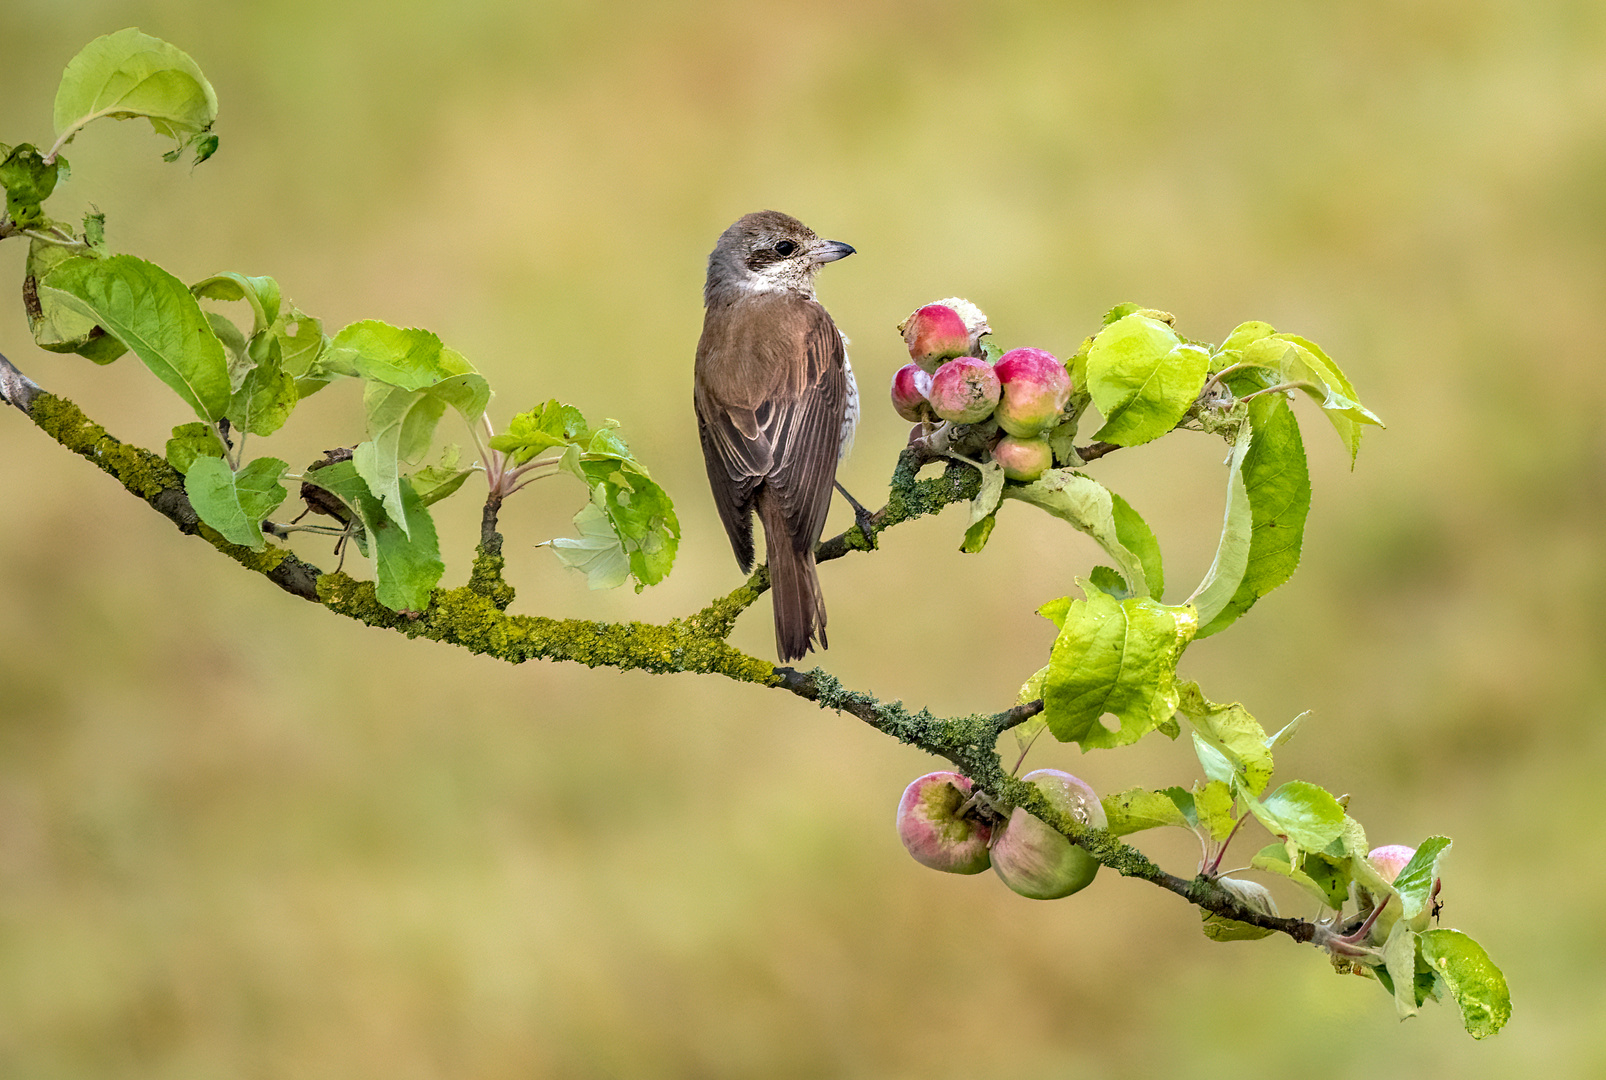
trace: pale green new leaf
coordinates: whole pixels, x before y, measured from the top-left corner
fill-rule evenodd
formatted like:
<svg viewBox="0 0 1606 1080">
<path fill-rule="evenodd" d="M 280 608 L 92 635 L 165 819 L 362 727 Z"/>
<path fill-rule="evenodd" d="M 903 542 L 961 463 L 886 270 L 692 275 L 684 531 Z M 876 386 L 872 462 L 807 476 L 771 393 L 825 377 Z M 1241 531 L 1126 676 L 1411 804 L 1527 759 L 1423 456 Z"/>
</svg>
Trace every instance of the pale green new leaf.
<svg viewBox="0 0 1606 1080">
<path fill-rule="evenodd" d="M 1426 929 L 1418 935 L 1421 958 L 1443 981 L 1460 1008 L 1466 1030 L 1477 1040 L 1497 1033 L 1507 1022 L 1511 1014 L 1511 999 L 1504 975 L 1478 943 L 1467 935 L 1453 928 Z"/>
<path fill-rule="evenodd" d="M 185 476 L 186 495 L 200 518 L 230 542 L 260 551 L 267 545 L 259 524 L 284 501 L 288 492 L 278 481 L 288 466 L 276 458 L 258 458 L 234 473 L 223 459 L 209 456 L 193 457 Z"/>
<path fill-rule="evenodd" d="M 1079 473 L 1066 469 L 1052 469 L 1030 484 L 1011 484 L 1004 487 L 1004 497 L 1031 503 L 1066 521 L 1078 530 L 1093 538 L 1114 561 L 1134 596 L 1149 597 L 1155 592 L 1145 567 L 1145 556 L 1158 572 L 1159 552 L 1152 533 L 1132 509 L 1123 502 L 1118 520 L 1116 497 L 1099 483 Z M 1135 552 L 1124 540 L 1130 540 L 1141 549 Z"/>
<path fill-rule="evenodd" d="M 1200 762 L 1202 771 L 1208 780 L 1228 785 L 1235 779 L 1236 773 L 1232 762 L 1219 750 L 1194 731 L 1193 738 L 1197 757 Z"/>
<path fill-rule="evenodd" d="M 1069 603 L 1051 653 L 1049 673 L 1044 684 L 1045 718 L 1058 740 L 1079 742 L 1082 748 L 1124 746 L 1171 719 L 1179 697 L 1174 670 L 1197 625 L 1191 608 L 1167 607 L 1143 596 L 1117 601 L 1085 581 L 1080 584 L 1088 598 Z M 1108 712 L 1119 720 L 1119 730 L 1111 731 L 1099 721 Z"/>
<path fill-rule="evenodd" d="M 1242 362 L 1261 366 L 1274 373 L 1278 383 L 1302 383 L 1301 389 L 1319 403 L 1350 453 L 1352 466 L 1357 453 L 1363 425 L 1383 425 L 1377 416 L 1354 399 L 1355 391 L 1341 371 L 1314 343 L 1290 334 L 1275 334 L 1258 339 L 1243 349 Z"/>
<path fill-rule="evenodd" d="M 178 138 L 181 133 L 195 135 L 210 129 L 216 118 L 218 105 L 215 92 L 197 64 L 182 50 L 131 27 L 93 40 L 66 65 L 54 104 L 54 126 L 61 142 L 69 141 L 82 126 L 98 118 L 108 116 L 118 119 L 146 116 L 158 133 Z"/>
<path fill-rule="evenodd" d="M 222 346 L 186 285 L 159 267 L 131 256 L 120 255 L 105 259 L 71 259 L 54 268 L 40 284 L 41 296 L 47 292 L 104 328 L 140 357 L 147 367 L 191 406 L 202 420 L 213 421 L 223 417 L 230 394 L 227 364 Z"/>
<path fill-rule="evenodd" d="M 595 502 L 589 502 L 573 517 L 580 538 L 556 538 L 546 543 L 563 564 L 586 574 L 588 587 L 592 590 L 614 588 L 623 584 L 630 574 L 630 562 L 619 536 L 614 532 L 607 515 Z M 601 497 L 600 487 L 594 495 Z"/>
<path fill-rule="evenodd" d="M 439 420 L 448 406 L 457 410 L 470 425 L 483 413 L 490 394 L 488 382 L 475 372 L 446 377 L 420 389 L 408 389 L 383 382 L 369 381 L 363 391 L 370 439 L 355 447 L 353 459 L 358 470 L 393 520 L 401 524 L 400 505 L 402 467 L 419 463 L 428 451 Z"/>
<path fill-rule="evenodd" d="M 581 410 L 552 398 L 543 405 L 513 416 L 506 431 L 490 439 L 491 448 L 508 454 L 513 465 L 523 465 L 548 449 L 572 445 L 588 448 L 593 439 L 593 432 Z"/>
<path fill-rule="evenodd" d="M 414 472 L 409 478 L 422 503 L 428 506 L 455 493 L 475 470 L 471 468 L 460 468 L 458 464 L 461 454 L 460 448 L 453 443 L 442 448 L 440 460 L 437 464 L 422 468 Z"/>
<path fill-rule="evenodd" d="M 1095 338 L 1087 356 L 1087 388 L 1106 421 L 1094 438 L 1124 446 L 1134 446 L 1154 439 L 1172 430 L 1195 400 L 1205 380 L 1211 355 L 1197 346 L 1184 343 L 1168 324 L 1136 311 L 1108 324 Z"/>
</svg>

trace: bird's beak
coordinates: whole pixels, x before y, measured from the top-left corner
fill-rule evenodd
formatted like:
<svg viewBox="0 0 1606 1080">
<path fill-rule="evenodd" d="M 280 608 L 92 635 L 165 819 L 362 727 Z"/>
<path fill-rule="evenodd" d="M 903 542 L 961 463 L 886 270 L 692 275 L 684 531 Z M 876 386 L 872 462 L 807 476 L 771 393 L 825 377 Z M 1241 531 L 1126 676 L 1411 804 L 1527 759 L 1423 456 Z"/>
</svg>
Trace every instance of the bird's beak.
<svg viewBox="0 0 1606 1080">
<path fill-rule="evenodd" d="M 822 241 L 813 248 L 811 255 L 811 262 L 817 266 L 839 260 L 855 253 L 855 249 L 848 244 L 836 241 Z"/>
</svg>

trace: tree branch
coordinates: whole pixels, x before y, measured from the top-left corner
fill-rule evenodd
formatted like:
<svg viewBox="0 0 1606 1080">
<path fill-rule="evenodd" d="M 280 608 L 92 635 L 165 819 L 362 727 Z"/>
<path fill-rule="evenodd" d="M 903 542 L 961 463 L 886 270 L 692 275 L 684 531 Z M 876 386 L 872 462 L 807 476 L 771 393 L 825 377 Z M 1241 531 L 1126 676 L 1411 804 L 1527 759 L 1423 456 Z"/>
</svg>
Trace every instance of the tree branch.
<svg viewBox="0 0 1606 1080">
<path fill-rule="evenodd" d="M 1308 922 L 1265 915 L 1240 903 L 1216 882 L 1202 876 L 1187 881 L 1163 871 L 1139 850 L 1052 807 L 1037 788 L 1007 773 L 995 748 L 999 735 L 1043 711 L 1041 699 L 999 713 L 943 718 L 848 689 L 822 669 L 799 672 L 746 654 L 725 643 L 736 617 L 768 587 L 767 569 L 760 566 L 742 587 L 691 616 L 665 624 L 612 623 L 505 614 L 513 590 L 501 579 L 501 537 L 495 528 L 495 507 L 488 501 L 482 520 L 482 538 L 468 585 L 434 591 L 426 612 L 401 614 L 378 604 L 374 584 L 337 572 L 324 572 L 275 544 L 258 551 L 230 543 L 199 519 L 185 493 L 183 479 L 162 457 L 114 438 L 71 402 L 47 393 L 0 355 L 0 398 L 24 412 L 47 435 L 100 468 L 186 533 L 197 537 L 288 592 L 363 623 L 451 644 L 513 663 L 542 659 L 654 672 L 716 674 L 739 681 L 787 690 L 822 707 L 855 716 L 875 729 L 952 763 L 1000 806 L 1021 806 L 1090 852 L 1098 861 L 1123 875 L 1145 879 L 1208 911 L 1310 942 L 1316 929 Z M 980 480 L 975 470 L 951 461 L 941 477 L 917 481 L 919 468 L 936 458 L 928 451 L 912 446 L 900 455 L 887 505 L 872 517 L 871 537 L 856 526 L 819 545 L 821 561 L 872 547 L 875 533 L 974 496 Z"/>
</svg>

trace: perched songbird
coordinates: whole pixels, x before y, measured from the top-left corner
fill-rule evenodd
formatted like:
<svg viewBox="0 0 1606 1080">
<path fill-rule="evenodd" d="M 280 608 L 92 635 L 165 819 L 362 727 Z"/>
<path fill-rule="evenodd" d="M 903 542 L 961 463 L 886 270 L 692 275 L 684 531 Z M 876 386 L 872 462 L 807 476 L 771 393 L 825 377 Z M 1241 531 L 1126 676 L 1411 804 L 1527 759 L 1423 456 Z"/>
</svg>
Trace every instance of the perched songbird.
<svg viewBox="0 0 1606 1080">
<path fill-rule="evenodd" d="M 814 277 L 821 266 L 855 253 L 848 244 L 822 239 L 796 219 L 772 210 L 745 215 L 721 235 L 710 257 L 705 288 L 705 321 L 696 356 L 694 401 L 703 451 L 715 502 L 743 572 L 753 565 L 752 514 L 762 522 L 772 590 L 778 656 L 784 662 L 803 657 L 815 641 L 826 648 L 826 614 L 812 554 L 824 527 L 839 459 L 847 452 L 858 417 L 858 395 L 840 331 L 815 297 Z"/>
</svg>

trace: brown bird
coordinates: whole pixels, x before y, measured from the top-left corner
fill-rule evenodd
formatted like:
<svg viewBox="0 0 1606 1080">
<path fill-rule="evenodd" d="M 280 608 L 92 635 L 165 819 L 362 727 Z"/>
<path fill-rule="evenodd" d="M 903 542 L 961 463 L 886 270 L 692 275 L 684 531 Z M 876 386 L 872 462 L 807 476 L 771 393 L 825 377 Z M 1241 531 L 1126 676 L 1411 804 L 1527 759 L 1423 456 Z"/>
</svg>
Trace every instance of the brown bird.
<svg viewBox="0 0 1606 1080">
<path fill-rule="evenodd" d="M 754 561 L 752 514 L 762 522 L 773 596 L 777 652 L 783 662 L 801 658 L 816 642 L 826 648 L 826 612 L 815 567 L 814 548 L 823 530 L 839 460 L 848 450 L 858 418 L 858 395 L 840 331 L 815 297 L 814 277 L 821 266 L 855 253 L 851 245 L 822 239 L 796 219 L 772 210 L 746 215 L 723 232 L 710 256 L 705 287 L 705 323 L 696 354 L 694 401 L 707 471 L 714 499 L 740 567 L 747 573 Z"/>
</svg>

